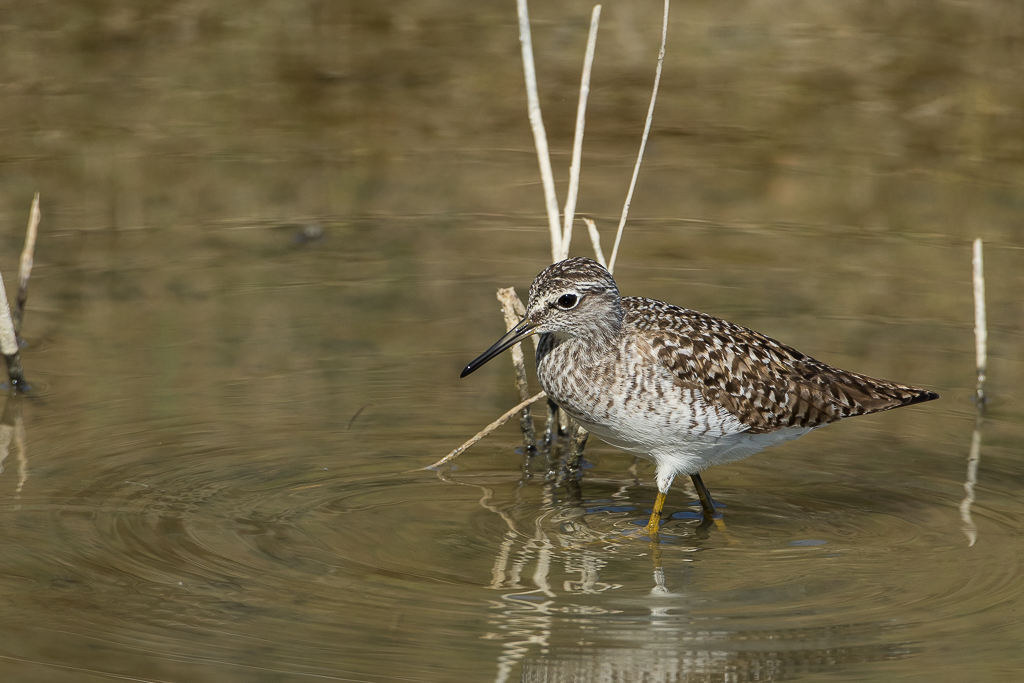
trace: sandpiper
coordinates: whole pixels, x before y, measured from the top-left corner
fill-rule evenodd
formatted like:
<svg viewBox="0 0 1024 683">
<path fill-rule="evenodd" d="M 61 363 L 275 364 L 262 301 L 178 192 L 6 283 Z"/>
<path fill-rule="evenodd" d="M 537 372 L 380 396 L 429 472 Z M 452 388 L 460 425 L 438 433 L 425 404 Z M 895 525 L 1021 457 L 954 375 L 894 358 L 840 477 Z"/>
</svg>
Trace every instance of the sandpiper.
<svg viewBox="0 0 1024 683">
<path fill-rule="evenodd" d="M 699 474 L 709 466 L 735 461 L 838 420 L 937 399 L 937 393 L 835 368 L 755 331 L 700 312 L 645 298 L 620 296 L 612 274 L 592 259 L 573 257 L 551 265 L 537 276 L 530 289 L 526 317 L 461 372 L 463 378 L 492 358 L 534 333 L 541 335 L 536 357 L 538 379 L 546 394 L 575 421 L 604 441 L 655 462 L 659 494 L 645 532 L 656 534 L 667 493 L 676 475 L 691 476 L 707 520 L 715 516 L 714 504 Z"/>
</svg>

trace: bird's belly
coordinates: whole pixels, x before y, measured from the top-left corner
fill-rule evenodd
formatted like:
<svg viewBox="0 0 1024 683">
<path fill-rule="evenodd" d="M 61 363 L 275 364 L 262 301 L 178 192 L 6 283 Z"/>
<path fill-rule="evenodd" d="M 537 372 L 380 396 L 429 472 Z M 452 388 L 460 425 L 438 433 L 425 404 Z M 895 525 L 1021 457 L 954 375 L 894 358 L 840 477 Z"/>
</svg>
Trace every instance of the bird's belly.
<svg viewBox="0 0 1024 683">
<path fill-rule="evenodd" d="M 766 433 L 752 433 L 715 413 L 705 414 L 698 410 L 695 416 L 681 409 L 673 411 L 631 412 L 624 415 L 613 411 L 602 421 L 593 421 L 582 415 L 577 416 L 570 410 L 565 411 L 580 423 L 591 433 L 610 444 L 652 461 L 658 466 L 659 477 L 671 482 L 670 476 L 691 475 L 712 466 L 733 462 L 750 456 L 772 446 L 797 438 L 809 432 L 811 428 L 789 427 Z"/>
<path fill-rule="evenodd" d="M 542 363 L 538 365 L 538 376 L 545 391 L 571 417 L 596 436 L 612 445 L 652 460 L 662 469 L 679 474 L 692 474 L 713 465 L 736 461 L 771 446 L 806 434 L 810 428 L 786 428 L 766 433 L 749 433 L 748 426 L 721 406 L 710 404 L 700 392 L 678 386 L 667 373 L 660 374 L 648 368 L 636 368 L 633 372 L 619 373 L 597 366 L 569 373 L 556 372 L 557 365 Z"/>
<path fill-rule="evenodd" d="M 572 417 L 589 431 L 610 444 L 649 458 L 656 451 L 667 448 L 696 454 L 716 447 L 728 436 L 742 432 L 744 427 L 733 423 L 729 416 L 724 417 L 716 412 L 701 409 L 699 397 L 687 396 L 677 405 L 640 404 L 612 402 L 603 406 L 585 406 L 554 400 Z"/>
</svg>

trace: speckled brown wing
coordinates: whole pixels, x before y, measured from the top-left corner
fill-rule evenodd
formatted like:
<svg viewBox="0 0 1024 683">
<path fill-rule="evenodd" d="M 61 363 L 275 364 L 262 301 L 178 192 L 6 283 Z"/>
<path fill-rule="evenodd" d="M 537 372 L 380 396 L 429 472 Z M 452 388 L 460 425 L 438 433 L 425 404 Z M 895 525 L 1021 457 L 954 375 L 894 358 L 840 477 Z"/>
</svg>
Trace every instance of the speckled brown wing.
<svg viewBox="0 0 1024 683">
<path fill-rule="evenodd" d="M 721 406 L 734 415 L 754 433 L 770 432 L 785 427 L 816 427 L 848 417 L 876 412 L 935 399 L 939 396 L 931 392 L 834 368 L 757 332 L 703 313 L 681 308 L 650 299 L 630 297 L 622 300 L 625 325 L 639 332 L 653 354 L 676 378 L 680 386 L 700 391 L 709 404 Z"/>
</svg>

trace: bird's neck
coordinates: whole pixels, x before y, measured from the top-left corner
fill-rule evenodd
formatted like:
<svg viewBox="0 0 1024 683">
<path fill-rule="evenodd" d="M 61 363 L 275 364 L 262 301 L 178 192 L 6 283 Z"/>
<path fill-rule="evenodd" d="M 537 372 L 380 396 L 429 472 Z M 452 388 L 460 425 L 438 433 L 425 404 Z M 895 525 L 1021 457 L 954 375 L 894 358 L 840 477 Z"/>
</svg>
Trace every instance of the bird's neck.
<svg viewBox="0 0 1024 683">
<path fill-rule="evenodd" d="M 572 332 L 560 331 L 542 334 L 538 350 L 538 360 L 556 349 L 562 354 L 572 356 L 576 362 L 588 365 L 596 363 L 617 347 L 623 334 L 623 324 L 621 308 L 617 307 L 614 315 L 602 316 L 583 329 Z"/>
<path fill-rule="evenodd" d="M 624 314 L 619 297 L 615 296 L 613 300 L 607 302 L 609 308 L 605 315 L 597 316 L 587 328 L 581 337 L 584 343 L 602 351 L 617 345 L 623 334 Z"/>
</svg>

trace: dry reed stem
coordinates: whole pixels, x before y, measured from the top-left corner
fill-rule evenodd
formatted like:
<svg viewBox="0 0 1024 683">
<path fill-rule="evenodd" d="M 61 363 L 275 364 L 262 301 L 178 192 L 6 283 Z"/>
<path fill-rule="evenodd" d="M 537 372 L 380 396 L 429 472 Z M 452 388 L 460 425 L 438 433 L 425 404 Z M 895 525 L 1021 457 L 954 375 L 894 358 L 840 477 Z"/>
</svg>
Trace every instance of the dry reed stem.
<svg viewBox="0 0 1024 683">
<path fill-rule="evenodd" d="M 585 428 L 577 424 L 572 437 L 566 464 L 568 470 L 573 471 L 578 470 L 582 460 L 584 450 L 588 439 L 589 433 Z"/>
<path fill-rule="evenodd" d="M 19 287 L 13 319 L 13 325 L 16 336 L 20 333 L 24 317 L 25 305 L 27 300 L 29 280 L 34 262 L 34 252 L 38 226 L 40 221 L 39 194 L 37 191 L 32 203 L 23 251 L 20 258 L 19 275 Z"/>
<path fill-rule="evenodd" d="M 506 325 L 506 329 L 510 331 L 518 324 L 520 317 L 516 313 L 515 301 L 522 305 L 513 287 L 497 289 L 497 298 L 501 305 Z M 521 343 L 516 343 L 511 350 L 511 355 L 516 377 L 516 384 L 522 402 L 529 398 L 528 378 Z M 535 449 L 535 431 L 531 412 L 528 406 L 523 411 L 520 422 L 520 426 L 523 433 L 524 447 L 527 453 L 532 453 Z"/>
<path fill-rule="evenodd" d="M 2 274 L 0 274 L 0 352 L 5 356 L 11 356 L 17 354 L 19 350 L 9 305 L 6 294 L 6 289 L 3 282 Z"/>
<path fill-rule="evenodd" d="M 564 223 L 559 260 L 568 259 L 579 186 L 582 145 L 584 134 L 586 109 L 590 88 L 591 75 L 601 9 L 599 4 L 593 8 L 587 46 L 581 80 L 569 183 L 564 213 Z"/>
<path fill-rule="evenodd" d="M 586 103 L 588 98 L 601 6 L 596 4 L 592 12 L 590 31 L 581 82 L 568 195 L 566 201 L 564 235 L 559 231 L 558 208 L 547 140 L 540 109 L 528 9 L 526 0 L 517 0 L 517 6 L 523 67 L 528 100 L 528 112 L 538 157 L 551 236 L 553 263 L 567 258 L 578 193 L 581 153 L 585 122 Z M 522 427 L 527 448 L 533 448 L 534 438 L 533 421 L 527 406 L 546 395 L 542 392 L 526 400 L 527 384 L 524 360 L 520 344 L 516 344 L 512 351 L 517 386 L 523 401 L 465 443 L 434 464 L 423 469 L 434 469 L 456 457 L 506 421 L 518 410 L 523 410 Z M 513 288 L 498 289 L 498 297 L 502 304 L 508 330 L 518 322 L 512 315 L 525 316 L 525 308 Z M 602 264 L 604 260 L 593 221 L 587 221 L 592 241 Z M 548 430 L 550 434 L 558 416 L 557 407 L 549 406 Z M 660 79 L 660 67 L 664 54 L 664 30 L 658 75 Z M 540 341 L 534 336 L 535 349 Z M 651 115 L 649 113 L 647 130 L 649 131 Z M 667 0 L 665 19 L 667 23 Z"/>
<path fill-rule="evenodd" d="M 512 408 L 460 446 L 438 461 L 421 469 L 426 470 L 434 469 L 449 462 L 483 438 L 505 423 L 517 412 L 546 396 L 546 392 L 540 392 Z"/>
<path fill-rule="evenodd" d="M 981 238 L 974 240 L 973 247 L 973 281 L 975 312 L 976 369 L 977 375 L 976 395 L 979 404 L 984 403 L 985 399 L 985 387 L 987 371 L 987 333 L 985 295 L 985 286 L 983 266 L 983 246 Z"/>
<path fill-rule="evenodd" d="M 600 236 L 594 221 L 588 218 L 583 219 L 587 226 L 589 234 L 595 254 L 596 259 L 602 266 L 607 268 L 607 265 L 601 245 L 600 240 Z"/>
<path fill-rule="evenodd" d="M 26 386 L 22 369 L 18 344 L 7 296 L 6 289 L 3 282 L 2 274 L 0 274 L 0 351 L 5 359 L 12 390 L 23 390 Z"/>
<path fill-rule="evenodd" d="M 545 196 L 545 201 L 551 235 L 553 262 L 558 260 L 561 253 L 561 230 L 559 224 L 559 212 L 547 140 L 541 114 L 532 46 L 532 41 L 527 4 L 526 0 L 517 0 L 521 48 L 528 102 L 528 114 L 535 142 Z"/>
<path fill-rule="evenodd" d="M 662 31 L 662 37 L 651 100 L 648 112 L 637 161 L 634 170 L 627 196 L 623 209 L 608 267 L 609 273 L 613 272 L 620 243 L 635 187 L 652 122 L 655 105 L 662 72 L 667 40 L 668 21 L 670 0 L 665 0 Z"/>
</svg>

